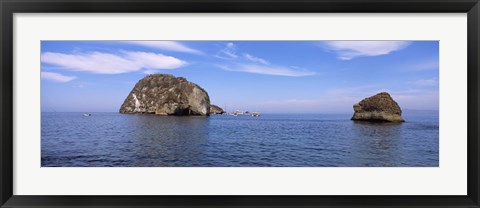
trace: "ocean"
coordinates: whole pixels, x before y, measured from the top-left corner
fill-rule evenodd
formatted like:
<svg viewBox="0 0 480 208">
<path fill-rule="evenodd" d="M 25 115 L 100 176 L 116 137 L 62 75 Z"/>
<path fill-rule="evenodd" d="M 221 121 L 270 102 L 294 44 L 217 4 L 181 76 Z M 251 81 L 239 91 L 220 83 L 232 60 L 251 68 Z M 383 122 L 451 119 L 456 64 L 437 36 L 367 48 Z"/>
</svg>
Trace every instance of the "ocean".
<svg viewBox="0 0 480 208">
<path fill-rule="evenodd" d="M 88 118 L 80 113 L 42 112 L 41 121 L 41 167 L 439 167 L 439 128 L 438 111 L 404 111 L 403 116 L 406 122 L 398 124 L 361 122 L 349 120 L 353 114 L 263 114 L 259 117 L 245 116 L 213 115 L 208 117 L 196 116 L 182 117 L 111 113 L 93 113 Z"/>
</svg>

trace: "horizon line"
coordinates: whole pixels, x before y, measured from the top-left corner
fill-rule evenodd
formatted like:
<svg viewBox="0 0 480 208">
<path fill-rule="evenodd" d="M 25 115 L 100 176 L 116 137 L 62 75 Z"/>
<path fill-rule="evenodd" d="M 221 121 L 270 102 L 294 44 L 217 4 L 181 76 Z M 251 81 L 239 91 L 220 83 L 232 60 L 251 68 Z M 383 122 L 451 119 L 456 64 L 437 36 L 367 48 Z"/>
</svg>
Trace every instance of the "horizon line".
<svg viewBox="0 0 480 208">
<path fill-rule="evenodd" d="M 339 114 L 354 113 L 353 109 L 352 111 L 346 112 L 267 112 L 269 111 L 263 113 L 265 114 Z M 61 113 L 121 113 L 117 111 L 39 111 L 42 113 L 56 113 L 54 112 Z M 402 112 L 405 111 L 439 111 L 439 109 L 403 109 Z M 140 113 L 135 113 L 138 114 L 142 114 Z"/>
</svg>

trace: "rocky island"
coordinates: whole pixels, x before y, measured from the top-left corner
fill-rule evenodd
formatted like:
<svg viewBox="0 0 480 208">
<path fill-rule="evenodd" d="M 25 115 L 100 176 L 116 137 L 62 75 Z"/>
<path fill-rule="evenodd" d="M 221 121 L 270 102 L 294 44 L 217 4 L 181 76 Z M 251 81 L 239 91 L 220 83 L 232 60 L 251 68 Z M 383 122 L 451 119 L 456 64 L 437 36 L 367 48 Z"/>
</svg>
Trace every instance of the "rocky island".
<svg viewBox="0 0 480 208">
<path fill-rule="evenodd" d="M 380 122 L 405 122 L 401 115 L 402 113 L 401 109 L 397 103 L 392 98 L 387 92 L 382 92 L 372 96 L 364 99 L 358 103 L 353 105 L 354 110 L 354 114 L 351 120 L 375 121 Z"/>
<path fill-rule="evenodd" d="M 210 114 L 223 114 L 227 112 L 223 111 L 225 110 L 216 105 L 210 105 Z"/>
<path fill-rule="evenodd" d="M 138 81 L 123 103 L 119 111 L 120 113 L 131 114 L 137 113 L 142 114 L 171 115 L 177 115 L 181 116 L 186 115 L 195 115 L 208 116 L 210 113 L 210 101 L 208 93 L 198 85 L 188 81 L 184 78 L 166 74 L 152 74 L 154 75 L 149 75 Z"/>
</svg>

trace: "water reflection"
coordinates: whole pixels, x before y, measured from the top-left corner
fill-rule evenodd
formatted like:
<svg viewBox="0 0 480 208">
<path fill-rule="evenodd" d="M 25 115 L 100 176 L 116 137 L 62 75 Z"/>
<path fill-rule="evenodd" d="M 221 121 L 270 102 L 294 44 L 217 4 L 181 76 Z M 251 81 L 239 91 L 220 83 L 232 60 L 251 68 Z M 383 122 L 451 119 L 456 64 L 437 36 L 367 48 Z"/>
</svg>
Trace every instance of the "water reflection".
<svg viewBox="0 0 480 208">
<path fill-rule="evenodd" d="M 402 156 L 399 149 L 402 141 L 402 123 L 385 123 L 361 121 L 352 121 L 352 127 L 354 136 L 353 139 L 354 143 L 352 153 L 353 154 L 352 161 L 354 161 L 354 166 L 394 166 L 398 164 Z"/>
<path fill-rule="evenodd" d="M 209 121 L 208 117 L 193 116 L 187 117 L 146 115 L 131 115 L 136 117 L 131 120 L 131 126 L 135 127 L 133 134 L 130 138 L 134 145 L 128 145 L 134 148 L 131 151 L 133 154 L 132 166 L 195 166 L 202 163 L 200 162 L 205 159 L 204 149 L 209 136 L 207 128 Z"/>
</svg>

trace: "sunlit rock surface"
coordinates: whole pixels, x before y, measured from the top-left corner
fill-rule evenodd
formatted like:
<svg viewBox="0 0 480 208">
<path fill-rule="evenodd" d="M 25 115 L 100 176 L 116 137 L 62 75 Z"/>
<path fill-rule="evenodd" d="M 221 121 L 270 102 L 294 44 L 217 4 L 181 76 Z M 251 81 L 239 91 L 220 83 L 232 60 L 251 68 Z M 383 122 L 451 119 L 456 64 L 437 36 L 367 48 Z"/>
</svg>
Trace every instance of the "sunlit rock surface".
<svg viewBox="0 0 480 208">
<path fill-rule="evenodd" d="M 355 113 L 351 119 L 354 120 L 372 121 L 387 122 L 404 122 L 404 119 L 402 117 L 402 112 L 400 107 L 387 92 L 382 92 L 372 96 L 364 99 L 358 103 L 353 106 Z"/>
<path fill-rule="evenodd" d="M 210 114 L 210 100 L 207 92 L 198 85 L 188 81 L 182 77 L 176 77 L 166 74 L 153 74 L 145 77 L 139 81 L 137 83 L 126 98 L 119 111 L 121 113 L 140 113 L 162 115 L 200 115 L 205 116 Z"/>
</svg>

